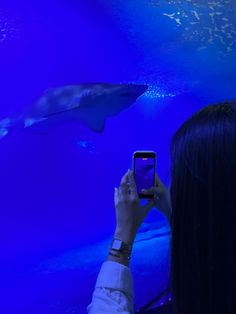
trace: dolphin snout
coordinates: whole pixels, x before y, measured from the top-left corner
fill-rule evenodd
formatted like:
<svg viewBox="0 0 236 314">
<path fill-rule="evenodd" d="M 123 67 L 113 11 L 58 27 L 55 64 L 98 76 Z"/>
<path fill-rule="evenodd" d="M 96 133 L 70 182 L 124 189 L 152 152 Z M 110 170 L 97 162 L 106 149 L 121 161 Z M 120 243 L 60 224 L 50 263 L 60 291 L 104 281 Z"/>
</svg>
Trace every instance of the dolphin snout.
<svg viewBox="0 0 236 314">
<path fill-rule="evenodd" d="M 138 85 L 133 84 L 125 86 L 125 88 L 123 88 L 122 93 L 121 91 L 122 96 L 131 97 L 138 97 L 142 95 L 148 88 L 148 85 Z"/>
</svg>

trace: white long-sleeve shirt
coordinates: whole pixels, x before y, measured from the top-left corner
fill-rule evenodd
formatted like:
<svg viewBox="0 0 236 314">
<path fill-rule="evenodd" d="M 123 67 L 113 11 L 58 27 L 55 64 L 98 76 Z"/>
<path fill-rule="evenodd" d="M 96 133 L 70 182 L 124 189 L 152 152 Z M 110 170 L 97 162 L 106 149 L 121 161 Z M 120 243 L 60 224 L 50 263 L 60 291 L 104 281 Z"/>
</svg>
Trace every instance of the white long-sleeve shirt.
<svg viewBox="0 0 236 314">
<path fill-rule="evenodd" d="M 92 302 L 87 306 L 87 310 L 88 314 L 134 314 L 134 295 L 133 280 L 131 272 L 129 267 L 123 265 L 117 262 L 109 261 L 105 261 L 102 266 L 98 275 L 95 287 L 92 298 Z"/>
</svg>

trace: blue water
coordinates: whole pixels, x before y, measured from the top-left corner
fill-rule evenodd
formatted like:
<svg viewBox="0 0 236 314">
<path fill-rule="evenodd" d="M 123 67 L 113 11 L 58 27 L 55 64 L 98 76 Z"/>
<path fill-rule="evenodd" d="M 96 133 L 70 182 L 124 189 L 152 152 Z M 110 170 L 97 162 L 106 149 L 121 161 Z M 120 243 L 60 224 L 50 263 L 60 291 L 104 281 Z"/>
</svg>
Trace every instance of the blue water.
<svg viewBox="0 0 236 314">
<path fill-rule="evenodd" d="M 0 7 L 0 119 L 21 111 L 39 98 L 46 89 L 60 86 L 92 82 L 131 83 L 149 84 L 149 90 L 132 106 L 107 120 L 104 133 L 96 133 L 79 122 L 59 124 L 41 134 L 30 132 L 21 132 L 5 138 L 0 141 L 1 193 L 0 201 L 1 215 L 0 225 L 1 247 L 0 260 L 1 292 L 0 307 L 7 313 L 86 313 L 86 307 L 91 300 L 91 296 L 99 269 L 107 254 L 107 249 L 115 228 L 114 187 L 118 185 L 122 176 L 131 165 L 133 150 L 154 150 L 157 154 L 157 172 L 167 186 L 170 182 L 170 172 L 169 145 L 171 137 L 180 124 L 197 110 L 208 103 L 236 97 L 235 83 L 236 79 L 236 9 L 233 1 L 205 1 L 137 0 L 37 1 L 10 1 L 1 0 Z M 166 288 L 169 276 L 169 227 L 167 221 L 158 211 L 153 209 L 146 218 L 144 228 L 137 236 L 131 265 L 135 286 L 135 309 L 144 305 Z"/>
</svg>

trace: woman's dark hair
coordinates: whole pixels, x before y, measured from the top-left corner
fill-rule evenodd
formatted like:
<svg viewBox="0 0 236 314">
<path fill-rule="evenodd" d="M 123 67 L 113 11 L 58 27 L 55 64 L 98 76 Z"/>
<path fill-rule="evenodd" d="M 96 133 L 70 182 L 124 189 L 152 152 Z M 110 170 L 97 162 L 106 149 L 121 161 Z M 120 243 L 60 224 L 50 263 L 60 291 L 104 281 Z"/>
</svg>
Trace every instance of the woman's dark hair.
<svg viewBox="0 0 236 314">
<path fill-rule="evenodd" d="M 236 101 L 228 101 L 223 103 L 210 105 L 202 109 L 183 124 L 174 135 L 171 145 L 171 183 L 170 192 L 172 205 L 171 228 L 172 232 L 171 243 L 171 259 L 172 287 L 175 311 L 178 314 L 231 314 L 236 313 Z"/>
</svg>

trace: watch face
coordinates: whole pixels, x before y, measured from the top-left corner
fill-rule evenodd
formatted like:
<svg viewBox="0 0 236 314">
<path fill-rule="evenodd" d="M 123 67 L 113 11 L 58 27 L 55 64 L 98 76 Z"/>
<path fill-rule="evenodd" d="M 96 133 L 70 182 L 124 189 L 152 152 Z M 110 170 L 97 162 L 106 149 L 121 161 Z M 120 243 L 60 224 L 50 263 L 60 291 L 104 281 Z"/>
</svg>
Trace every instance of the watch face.
<svg viewBox="0 0 236 314">
<path fill-rule="evenodd" d="M 112 248 L 119 250 L 121 247 L 121 240 L 117 239 L 114 239 L 112 246 Z"/>
</svg>

